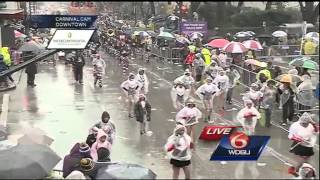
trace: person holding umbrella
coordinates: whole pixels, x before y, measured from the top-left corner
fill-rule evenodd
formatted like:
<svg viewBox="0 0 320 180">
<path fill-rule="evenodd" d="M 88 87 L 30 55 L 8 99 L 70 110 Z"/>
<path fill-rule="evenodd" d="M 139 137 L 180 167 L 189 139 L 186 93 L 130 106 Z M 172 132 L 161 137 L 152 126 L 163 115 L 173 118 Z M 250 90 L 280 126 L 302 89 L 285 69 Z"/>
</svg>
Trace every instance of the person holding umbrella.
<svg viewBox="0 0 320 180">
<path fill-rule="evenodd" d="M 287 125 L 287 121 L 288 119 L 291 123 L 292 122 L 294 114 L 294 98 L 295 94 L 291 86 L 292 83 L 290 79 L 288 78 L 283 78 L 280 80 L 281 84 L 277 89 L 279 94 L 280 94 L 280 103 L 282 111 L 282 124 L 283 126 Z"/>
<path fill-rule="evenodd" d="M 294 154 L 295 155 L 296 163 L 294 167 L 290 167 L 288 170 L 289 173 L 294 175 L 297 176 L 297 172 L 302 165 L 303 163 L 307 163 L 309 161 L 310 157 L 314 155 L 314 153 L 313 148 L 316 143 L 317 137 L 318 132 L 319 134 L 319 130 L 309 113 L 306 112 L 302 114 L 302 115 L 297 122 L 294 122 L 291 126 L 290 125 L 288 138 L 293 141 L 292 146 L 291 144 L 290 152 Z"/>
<path fill-rule="evenodd" d="M 187 131 L 185 126 L 181 125 L 176 125 L 172 135 L 169 137 L 165 146 L 165 151 L 169 153 L 170 159 L 170 164 L 172 164 L 173 175 L 172 176 L 173 179 L 178 179 L 180 170 L 182 168 L 184 172 L 185 176 L 185 179 L 190 179 L 190 171 L 189 166 L 191 163 L 191 155 L 192 157 L 191 150 L 191 137 L 185 132 Z"/>
</svg>

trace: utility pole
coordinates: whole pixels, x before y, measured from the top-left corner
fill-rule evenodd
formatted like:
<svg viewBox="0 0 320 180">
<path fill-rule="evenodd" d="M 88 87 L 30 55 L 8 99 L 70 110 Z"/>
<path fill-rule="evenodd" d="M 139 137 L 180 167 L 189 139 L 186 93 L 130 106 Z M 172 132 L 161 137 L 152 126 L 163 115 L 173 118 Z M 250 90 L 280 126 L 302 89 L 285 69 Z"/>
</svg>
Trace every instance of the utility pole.
<svg viewBox="0 0 320 180">
<path fill-rule="evenodd" d="M 134 26 L 136 27 L 137 22 L 136 11 L 136 3 L 137 2 L 133 1 L 134 7 Z"/>
</svg>

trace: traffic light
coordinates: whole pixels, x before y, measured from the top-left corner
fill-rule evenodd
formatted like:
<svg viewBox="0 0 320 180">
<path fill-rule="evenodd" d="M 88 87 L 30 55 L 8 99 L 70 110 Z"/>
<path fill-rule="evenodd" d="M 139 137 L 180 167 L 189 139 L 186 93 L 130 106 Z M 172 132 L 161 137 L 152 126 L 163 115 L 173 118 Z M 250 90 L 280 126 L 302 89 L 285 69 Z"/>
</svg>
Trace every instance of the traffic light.
<svg viewBox="0 0 320 180">
<path fill-rule="evenodd" d="M 187 14 L 188 12 L 188 8 L 184 5 L 183 4 L 180 8 L 180 12 L 183 14 Z"/>
</svg>

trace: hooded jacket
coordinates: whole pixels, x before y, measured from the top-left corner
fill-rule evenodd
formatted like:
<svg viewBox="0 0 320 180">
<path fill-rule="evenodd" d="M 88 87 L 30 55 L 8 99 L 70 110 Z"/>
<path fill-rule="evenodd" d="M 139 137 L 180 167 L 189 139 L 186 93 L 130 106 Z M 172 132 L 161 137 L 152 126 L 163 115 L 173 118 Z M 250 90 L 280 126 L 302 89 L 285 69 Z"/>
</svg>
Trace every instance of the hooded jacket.
<svg viewBox="0 0 320 180">
<path fill-rule="evenodd" d="M 145 109 L 143 108 L 140 100 L 135 104 L 134 109 L 135 116 L 137 121 L 142 123 L 144 120 L 144 115 L 146 115 L 146 119 L 147 121 L 151 121 L 151 107 L 150 103 L 149 103 L 144 95 L 143 95 L 145 99 Z"/>
<path fill-rule="evenodd" d="M 63 163 L 63 177 L 66 178 L 69 174 L 75 170 L 81 170 L 80 164 L 80 160 L 83 158 L 91 158 L 89 154 L 84 154 L 80 153 L 80 144 L 78 143 L 76 143 L 70 151 L 69 155 L 65 156 Z"/>
<path fill-rule="evenodd" d="M 92 145 L 91 149 L 91 153 L 90 154 L 93 160 L 96 161 L 98 160 L 98 156 L 97 152 L 99 148 L 103 147 L 109 150 L 109 152 L 111 152 L 111 148 L 112 146 L 108 140 L 106 138 L 105 142 L 101 142 L 100 139 L 101 137 L 106 136 L 108 139 L 108 135 L 103 131 L 105 130 L 99 129 L 98 132 L 96 142 Z"/>
<path fill-rule="evenodd" d="M 143 73 L 145 74 L 141 75 L 139 74 L 140 70 L 144 70 L 141 68 L 138 70 L 138 74 L 136 75 L 136 79 L 140 84 L 141 85 L 140 89 L 144 88 L 145 93 L 149 92 L 148 91 L 149 82 L 145 72 Z"/>
<path fill-rule="evenodd" d="M 165 146 L 165 151 L 168 152 L 169 155 L 171 159 L 173 159 L 181 161 L 187 161 L 191 159 L 191 149 L 190 151 L 191 137 L 185 132 L 187 132 L 185 127 L 182 125 L 177 125 L 174 130 L 172 135 L 167 139 L 167 142 Z M 184 134 L 180 136 L 180 135 L 176 136 L 176 131 L 181 128 L 184 128 Z"/>
<path fill-rule="evenodd" d="M 127 95 L 131 95 L 136 94 L 140 86 L 141 86 L 139 82 L 135 79 L 131 80 L 128 78 L 128 80 L 124 81 L 121 85 L 121 87 L 125 92 Z M 130 74 L 129 77 L 132 75 L 133 75 L 135 74 Z"/>
<path fill-rule="evenodd" d="M 193 108 L 185 107 L 179 111 L 176 116 L 176 120 L 181 122 L 181 120 L 183 124 L 187 126 L 196 124 L 200 121 L 197 120 L 200 119 L 202 117 L 202 113 L 201 112 L 198 108 L 194 107 Z"/>
</svg>

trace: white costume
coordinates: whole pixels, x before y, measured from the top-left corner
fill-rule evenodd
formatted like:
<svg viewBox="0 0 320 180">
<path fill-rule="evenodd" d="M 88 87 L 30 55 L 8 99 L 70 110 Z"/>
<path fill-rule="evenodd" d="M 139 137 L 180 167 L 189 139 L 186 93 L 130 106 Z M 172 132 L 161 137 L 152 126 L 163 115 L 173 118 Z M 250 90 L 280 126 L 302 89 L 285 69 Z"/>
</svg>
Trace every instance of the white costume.
<svg viewBox="0 0 320 180">
<path fill-rule="evenodd" d="M 251 86 L 249 91 L 244 94 L 243 98 L 242 98 L 244 102 L 248 100 L 251 100 L 254 104 L 256 108 L 259 104 L 260 100 L 263 96 L 263 93 L 261 91 L 257 90 L 258 88 L 258 87 L 254 82 Z"/>
<path fill-rule="evenodd" d="M 247 105 L 248 103 L 252 103 L 252 101 L 248 100 L 246 102 L 246 107 L 240 110 L 237 115 L 237 119 L 241 124 L 243 127 L 245 131 L 248 135 L 253 135 L 255 130 L 255 125 L 256 127 L 257 120 L 261 118 L 261 116 L 257 109 L 254 107 L 248 108 Z M 250 114 L 252 118 L 247 118 L 245 117 L 249 115 L 250 117 Z"/>
<path fill-rule="evenodd" d="M 198 120 L 202 117 L 202 113 L 201 112 L 198 108 L 194 107 L 193 108 L 185 107 L 179 111 L 176 116 L 176 121 L 181 123 L 186 126 L 190 126 L 198 123 L 199 122 Z"/>
<path fill-rule="evenodd" d="M 93 65 L 97 67 L 94 67 L 94 73 L 102 73 L 104 76 L 105 72 L 106 64 L 104 60 L 100 58 L 101 59 L 95 58 L 94 58 L 92 62 L 92 66 Z"/>
<path fill-rule="evenodd" d="M 187 131 L 185 127 L 182 125 L 177 125 L 174 130 L 172 135 L 167 139 L 167 142 L 165 146 L 165 151 L 168 152 L 170 159 L 173 159 L 181 161 L 187 161 L 191 159 L 191 149 L 190 151 L 191 137 L 185 132 Z M 184 127 L 184 131 L 183 135 L 180 135 L 176 134 L 176 131 L 180 129 Z M 171 150 L 169 150 L 170 149 L 174 146 L 175 147 Z"/>
<path fill-rule="evenodd" d="M 187 90 L 184 85 L 181 84 L 183 83 L 177 83 L 179 84 L 174 87 L 173 87 L 170 94 L 171 94 L 172 102 L 173 102 L 173 106 L 177 109 L 179 109 L 179 110 L 183 108 L 186 100 L 189 98 L 189 94 L 188 94 Z"/>
<path fill-rule="evenodd" d="M 137 101 L 139 88 L 140 87 L 140 83 L 135 79 L 130 80 L 129 78 L 128 80 L 124 81 L 121 85 L 121 87 L 126 94 L 129 98 L 130 101 L 133 102 Z M 129 77 L 131 76 L 130 74 Z"/>
<path fill-rule="evenodd" d="M 139 88 L 140 94 L 147 94 L 149 89 L 148 90 L 149 86 L 149 82 L 147 77 L 145 73 L 145 71 L 142 75 L 138 73 L 136 76 L 136 80 L 140 83 L 141 87 Z M 145 70 L 140 68 L 138 71 L 139 73 L 142 69 L 143 71 Z M 140 93 L 143 92 L 145 93 Z"/>
</svg>

